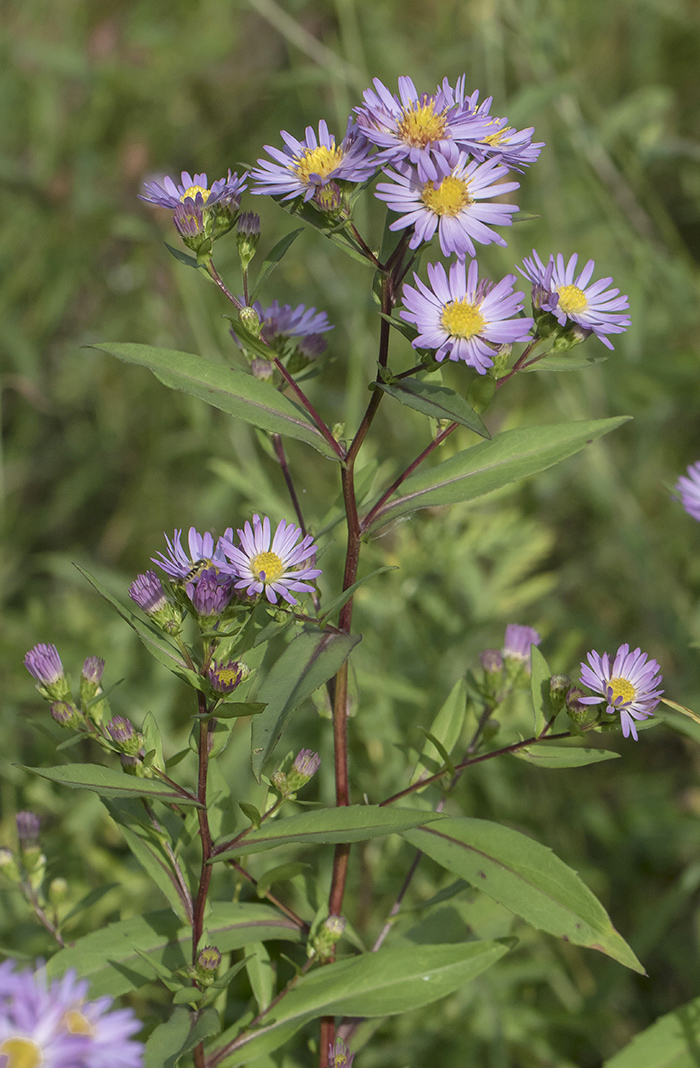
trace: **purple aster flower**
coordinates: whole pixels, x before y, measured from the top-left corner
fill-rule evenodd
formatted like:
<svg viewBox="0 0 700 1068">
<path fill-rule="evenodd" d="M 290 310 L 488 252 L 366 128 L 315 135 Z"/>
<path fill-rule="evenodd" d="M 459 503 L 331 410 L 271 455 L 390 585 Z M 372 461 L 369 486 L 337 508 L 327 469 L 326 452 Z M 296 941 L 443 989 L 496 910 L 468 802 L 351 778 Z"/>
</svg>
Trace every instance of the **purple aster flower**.
<svg viewBox="0 0 700 1068">
<path fill-rule="evenodd" d="M 177 204 L 173 216 L 173 221 L 182 238 L 190 240 L 203 237 L 206 233 L 206 226 L 204 212 L 204 205 L 200 195 L 196 201 L 189 197 L 182 202 Z"/>
<path fill-rule="evenodd" d="M 503 656 L 507 659 L 519 660 L 530 663 L 532 645 L 538 646 L 542 640 L 539 634 L 534 628 L 525 625 L 509 624 L 506 628 L 504 641 Z"/>
<path fill-rule="evenodd" d="M 181 530 L 175 529 L 172 541 L 165 536 L 168 549 L 167 555 L 160 553 L 152 560 L 170 576 L 176 579 L 191 579 L 193 568 L 199 564 L 204 564 L 198 571 L 203 571 L 206 566 L 219 566 L 225 560 L 222 550 L 222 538 L 219 538 L 215 549 L 213 535 L 208 532 L 201 534 L 192 526 L 188 533 L 189 557 L 183 549 L 181 543 Z M 227 528 L 224 537 L 230 541 L 233 535 L 233 528 Z"/>
<path fill-rule="evenodd" d="M 75 985 L 74 973 L 70 973 L 59 982 L 48 984 L 43 970 L 34 974 L 26 971 L 13 973 L 12 989 L 3 991 L 4 997 L 0 1014 L 0 1063 L 7 1068 L 26 1066 L 46 1068 L 89 1068 L 90 1038 L 85 1034 L 71 1032 L 66 1025 L 65 1016 L 71 1007 L 73 990 L 80 989 L 79 998 L 87 988 L 87 983 Z M 115 1068 L 119 1061 L 115 1059 Z"/>
<path fill-rule="evenodd" d="M 296 790 L 310 781 L 320 767 L 321 761 L 319 754 L 309 749 L 301 749 L 294 760 L 288 775 L 288 779 L 291 789 Z"/>
<path fill-rule="evenodd" d="M 517 268 L 533 283 L 533 302 L 534 306 L 552 314 L 561 326 L 566 326 L 568 322 L 575 323 L 585 331 L 588 337 L 592 332 L 610 349 L 614 349 L 606 334 L 624 332 L 631 324 L 630 316 L 618 313 L 629 307 L 627 295 L 619 296 L 619 289 L 609 289 L 612 277 L 601 279 L 589 285 L 595 265 L 594 260 L 589 260 L 581 272 L 576 276 L 578 254 L 574 254 L 565 265 L 562 254 L 551 255 L 546 268 L 534 249 L 532 258 L 523 260 L 524 269 Z"/>
<path fill-rule="evenodd" d="M 144 183 L 145 194 L 139 194 L 140 199 L 157 205 L 175 210 L 188 200 L 192 202 L 192 207 L 202 208 L 205 204 L 209 209 L 217 203 L 235 209 L 239 206 L 241 193 L 246 189 L 246 172 L 239 178 L 237 173 L 231 174 L 230 168 L 227 177 L 216 180 L 209 189 L 206 173 L 191 175 L 187 172 L 181 172 L 181 184 L 177 185 L 168 175 L 164 177 L 162 185 L 154 181 Z"/>
<path fill-rule="evenodd" d="M 471 114 L 487 121 L 487 130 L 478 143 L 478 147 L 484 157 L 496 157 L 499 162 L 510 168 L 521 170 L 537 160 L 544 143 L 532 143 L 534 127 L 521 130 L 515 130 L 507 126 L 507 119 L 492 117 L 490 113 L 493 97 L 488 97 L 479 105 L 479 90 L 472 92 L 468 97 L 465 93 L 465 76 L 460 76 L 453 91 L 445 78 L 443 85 L 443 92 L 446 98 L 452 100 Z M 473 153 L 479 159 L 479 153 L 476 149 Z"/>
<path fill-rule="evenodd" d="M 687 467 L 687 476 L 681 476 L 676 484 L 676 491 L 680 494 L 682 506 L 691 517 L 700 521 L 700 461 Z"/>
<path fill-rule="evenodd" d="M 368 144 L 349 120 L 344 140 L 338 146 L 324 119 L 318 124 L 318 138 L 312 126 L 306 127 L 304 140 L 300 141 L 285 131 L 280 132 L 286 147 L 282 151 L 269 145 L 264 146 L 274 162 L 263 159 L 258 160 L 259 167 L 251 171 L 251 178 L 257 183 L 251 190 L 253 194 L 279 196 L 285 201 L 302 195 L 306 203 L 330 183 L 344 182 L 357 183 L 363 182 L 375 174 L 376 160 L 370 157 Z"/>
<path fill-rule="evenodd" d="M 243 530 L 238 530 L 241 548 L 235 547 L 228 535 L 221 539 L 223 550 L 230 562 L 228 571 L 236 577 L 235 588 L 243 591 L 251 597 L 264 593 L 268 601 L 274 604 L 278 602 L 278 595 L 291 604 L 298 603 L 292 592 L 312 592 L 313 586 L 307 581 L 321 575 L 321 570 L 311 567 L 299 566 L 315 555 L 316 547 L 311 536 L 307 535 L 299 542 L 302 532 L 299 528 L 281 520 L 272 539 L 270 521 L 266 516 L 262 521 L 256 513 L 253 517 L 253 528 L 247 521 Z"/>
<path fill-rule="evenodd" d="M 474 153 L 483 136 L 487 135 L 489 122 L 460 104 L 446 79 L 433 95 L 418 93 L 412 80 L 405 76 L 398 78 L 399 96 L 392 94 L 378 78 L 373 80 L 374 90 L 368 89 L 363 93 L 364 104 L 356 108 L 358 126 L 366 138 L 382 150 L 376 160 L 382 164 L 394 164 L 405 159 L 416 167 L 421 182 L 438 181 L 457 165 L 461 149 Z"/>
<path fill-rule="evenodd" d="M 64 1025 L 71 1034 L 88 1037 L 87 1068 L 139 1068 L 143 1065 L 144 1049 L 142 1042 L 134 1041 L 133 1037 L 141 1028 L 141 1024 L 131 1009 L 112 1009 L 113 1001 L 111 997 L 103 997 L 88 1003 L 84 999 L 87 989 L 87 983 L 77 983 L 73 995 L 78 995 L 64 1017 Z"/>
<path fill-rule="evenodd" d="M 204 617 L 211 617 L 219 615 L 229 603 L 233 592 L 231 579 L 229 575 L 222 575 L 215 565 L 207 568 L 186 584 L 186 592 L 197 614 Z"/>
<path fill-rule="evenodd" d="M 228 694 L 232 692 L 250 675 L 250 671 L 244 663 L 235 661 L 219 662 L 213 661 L 207 671 L 207 676 L 214 690 L 221 694 Z"/>
<path fill-rule="evenodd" d="M 94 656 L 85 659 L 82 670 L 82 677 L 92 684 L 97 685 L 101 682 L 105 664 L 104 659 Z"/>
<path fill-rule="evenodd" d="M 145 573 L 138 575 L 129 588 L 128 593 L 131 599 L 148 615 L 153 615 L 159 612 L 167 605 L 168 601 L 159 576 L 152 569 Z"/>
<path fill-rule="evenodd" d="M 64 677 L 64 673 L 62 663 L 56 647 L 48 644 L 40 643 L 27 652 L 24 658 L 25 666 L 32 676 L 41 684 L 48 686 L 53 685 Z"/>
<path fill-rule="evenodd" d="M 492 366 L 495 347 L 527 339 L 534 322 L 529 318 L 514 318 L 522 309 L 523 292 L 513 292 L 514 275 L 508 275 L 495 285 L 478 279 L 478 263 L 473 259 L 467 272 L 465 261 L 457 261 L 450 266 L 449 281 L 442 264 L 427 265 L 430 289 L 414 274 L 417 289 L 405 284 L 403 288 L 403 301 L 407 310 L 400 312 L 401 318 L 416 325 L 418 335 L 412 347 L 436 350 L 435 357 L 439 363 L 447 357 L 453 361 L 462 360 L 483 375 Z"/>
<path fill-rule="evenodd" d="M 658 663 L 650 659 L 638 648 L 631 652 L 626 642 L 619 647 L 611 668 L 609 654 L 600 655 L 593 650 L 587 654 L 588 664 L 581 663 L 581 683 L 601 696 L 578 698 L 585 705 L 607 702 L 606 710 L 608 714 L 620 713 L 621 724 L 624 737 L 631 735 L 635 740 L 639 739 L 634 720 L 642 721 L 652 715 L 664 691 L 658 688 L 662 680 Z"/>
<path fill-rule="evenodd" d="M 490 198 L 519 189 L 518 182 L 497 183 L 497 179 L 507 174 L 507 169 L 494 160 L 483 163 L 471 161 L 466 153 L 460 153 L 456 164 L 446 176 L 442 176 L 436 181 L 422 181 L 413 168 L 407 168 L 405 173 L 386 172 L 393 182 L 378 184 L 375 196 L 387 203 L 391 210 L 406 213 L 390 226 L 391 231 L 413 226 L 414 232 L 409 243 L 412 249 L 432 239 L 437 228 L 442 254 L 448 256 L 454 253 L 461 259 L 476 255 L 474 241 L 484 244 L 496 243 L 505 246 L 506 241 L 489 227 L 495 225 L 511 225 L 511 215 L 519 210 L 516 205 L 479 203 Z"/>
</svg>

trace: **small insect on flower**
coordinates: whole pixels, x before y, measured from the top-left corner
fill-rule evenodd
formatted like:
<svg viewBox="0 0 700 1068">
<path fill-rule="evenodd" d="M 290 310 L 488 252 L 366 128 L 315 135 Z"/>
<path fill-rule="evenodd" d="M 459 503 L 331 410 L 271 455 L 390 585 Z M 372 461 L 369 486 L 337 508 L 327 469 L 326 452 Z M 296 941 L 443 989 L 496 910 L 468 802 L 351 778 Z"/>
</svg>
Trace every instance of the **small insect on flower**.
<svg viewBox="0 0 700 1068">
<path fill-rule="evenodd" d="M 638 741 L 635 721 L 642 721 L 652 716 L 664 691 L 659 688 L 662 678 L 657 661 L 651 660 L 638 648 L 631 652 L 626 642 L 619 647 L 611 667 L 609 655 L 605 652 L 602 656 L 595 651 L 589 652 L 587 656 L 588 664 L 581 663 L 581 683 L 600 696 L 583 696 L 579 698 L 580 703 L 589 705 L 607 702 L 606 712 L 612 715 L 619 711 L 624 738 L 630 735 Z"/>
</svg>

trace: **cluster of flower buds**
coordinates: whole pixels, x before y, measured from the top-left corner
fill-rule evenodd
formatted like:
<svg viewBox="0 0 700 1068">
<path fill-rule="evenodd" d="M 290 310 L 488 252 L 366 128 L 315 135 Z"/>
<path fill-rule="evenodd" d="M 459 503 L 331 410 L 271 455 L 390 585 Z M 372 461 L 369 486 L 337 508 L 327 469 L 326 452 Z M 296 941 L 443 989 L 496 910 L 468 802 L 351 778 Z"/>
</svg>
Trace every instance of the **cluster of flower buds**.
<svg viewBox="0 0 700 1068">
<path fill-rule="evenodd" d="M 88 657 L 83 664 L 80 681 L 78 702 L 74 703 L 70 680 L 65 673 L 57 648 L 53 645 L 39 643 L 26 653 L 24 664 L 37 683 L 37 689 L 43 698 L 49 702 L 52 718 L 61 726 L 90 733 L 99 733 L 108 704 L 102 695 L 101 682 L 105 661 L 95 656 Z"/>
<path fill-rule="evenodd" d="M 173 221 L 185 245 L 203 260 L 211 257 L 214 242 L 233 228 L 239 215 L 240 198 L 246 187 L 246 173 L 240 177 L 229 170 L 227 177 L 214 182 L 209 189 L 206 173 L 191 175 L 187 172 L 181 173 L 181 183 L 177 184 L 167 175 L 161 184 L 156 181 L 145 183 L 145 193 L 140 195 L 143 200 L 174 211 Z"/>
</svg>

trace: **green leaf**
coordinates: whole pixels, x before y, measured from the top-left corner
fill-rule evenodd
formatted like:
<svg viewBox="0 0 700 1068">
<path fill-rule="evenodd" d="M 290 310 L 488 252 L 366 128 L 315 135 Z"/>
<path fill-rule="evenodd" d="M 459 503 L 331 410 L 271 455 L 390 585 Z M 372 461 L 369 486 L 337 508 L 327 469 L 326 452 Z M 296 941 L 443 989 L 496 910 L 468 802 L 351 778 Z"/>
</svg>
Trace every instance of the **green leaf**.
<svg viewBox="0 0 700 1068">
<path fill-rule="evenodd" d="M 309 865 L 302 862 L 289 862 L 271 869 L 258 878 L 257 883 L 256 891 L 259 897 L 263 897 L 265 894 L 275 883 L 292 879 L 309 869 Z"/>
<path fill-rule="evenodd" d="M 164 242 L 165 246 L 169 252 L 177 261 L 186 266 L 200 270 L 205 270 L 204 266 L 197 261 L 196 257 L 190 256 L 181 249 L 179 249 L 170 245 L 166 242 Z"/>
<path fill-rule="evenodd" d="M 184 927 L 169 908 L 120 921 L 76 940 L 71 946 L 56 953 L 46 965 L 50 978 L 61 976 L 68 968 L 74 968 L 81 976 L 90 980 L 92 998 L 108 994 L 114 998 L 153 980 L 153 970 L 148 961 L 156 967 L 163 967 L 170 973 L 191 964 L 192 928 Z M 214 902 L 206 918 L 206 927 L 209 937 L 223 954 L 261 940 L 300 941 L 302 936 L 298 926 L 270 905 L 256 902 L 246 903 Z"/>
<path fill-rule="evenodd" d="M 213 713 L 201 716 L 197 715 L 192 718 L 197 719 L 209 719 L 213 716 L 216 720 L 226 720 L 234 718 L 247 717 L 258 715 L 264 710 L 265 706 L 263 703 L 253 702 L 248 702 L 224 701 L 217 705 Z"/>
<path fill-rule="evenodd" d="M 164 634 L 148 621 L 142 619 L 118 601 L 87 571 L 79 565 L 74 564 L 77 569 L 103 598 L 114 607 L 123 620 L 134 630 L 148 650 L 154 657 L 171 671 L 196 689 L 202 689 L 203 681 L 197 673 L 188 668 L 178 649 Z"/>
<path fill-rule="evenodd" d="M 262 819 L 261 815 L 257 807 L 250 803 L 245 801 L 238 801 L 238 804 L 244 814 L 250 821 L 253 826 L 256 830 L 260 828 Z"/>
<path fill-rule="evenodd" d="M 303 232 L 305 228 L 301 227 L 285 235 L 278 241 L 263 261 L 254 286 L 249 296 L 249 305 L 253 304 L 257 298 L 263 284 L 282 259 L 298 236 Z"/>
<path fill-rule="evenodd" d="M 579 767 L 603 761 L 619 758 L 620 754 L 615 752 L 577 746 L 553 746 L 545 743 L 515 751 L 511 755 L 530 763 L 546 768 L 562 768 Z"/>
<path fill-rule="evenodd" d="M 153 826 L 145 821 L 145 810 L 138 801 L 122 800 L 120 801 L 104 801 L 107 810 L 118 825 L 128 847 L 155 884 L 159 888 L 174 911 L 186 925 L 193 923 L 192 903 L 183 880 L 175 869 L 172 856 L 168 852 L 162 839 Z"/>
<path fill-rule="evenodd" d="M 452 421 L 469 428 L 482 437 L 490 439 L 492 435 L 465 399 L 450 388 L 430 382 L 425 382 L 415 378 L 407 377 L 390 384 L 384 383 L 372 384 L 403 404 L 432 418 Z"/>
<path fill-rule="evenodd" d="M 92 790 L 104 798 L 129 797 L 144 797 L 149 800 L 159 800 L 165 803 L 176 803 L 180 805 L 199 805 L 196 799 L 184 796 L 167 784 L 157 779 L 146 779 L 126 774 L 125 772 L 99 765 L 85 764 L 71 764 L 45 768 L 35 768 L 19 765 L 23 770 L 68 787 Z"/>
<path fill-rule="evenodd" d="M 460 817 L 445 819 L 439 826 L 407 830 L 402 836 L 450 872 L 464 879 L 536 928 L 579 945 L 597 949 L 637 972 L 645 974 L 644 969 L 630 948 L 613 927 L 603 907 L 574 871 L 566 865 L 547 847 L 512 829 L 487 820 Z"/>
<path fill-rule="evenodd" d="M 278 1048 L 306 1022 L 327 1015 L 370 1017 L 396 1015 L 429 1005 L 461 988 L 491 967 L 509 951 L 509 946 L 501 942 L 474 942 L 455 945 L 426 945 L 398 946 L 327 965 L 307 975 L 275 1006 L 273 1022 L 258 1028 L 243 1039 L 242 1045 L 221 1063 L 222 1068 L 229 1068 L 246 1063 Z M 235 1038 L 236 1030 L 232 1029 L 221 1038 L 221 1046 Z"/>
<path fill-rule="evenodd" d="M 555 712 L 551 702 L 550 681 L 552 673 L 543 655 L 539 650 L 537 646 L 533 644 L 530 648 L 531 656 L 531 688 L 534 716 L 534 734 L 538 736 Z"/>
<path fill-rule="evenodd" d="M 146 1044 L 145 1051 L 144 1068 L 174 1068 L 182 1056 L 208 1037 L 218 1032 L 220 1028 L 219 1015 L 213 1008 L 208 1008 L 198 1014 L 196 1022 L 188 1009 L 180 1007 L 175 1009 L 169 1020 L 155 1028 Z"/>
<path fill-rule="evenodd" d="M 452 752 L 462 732 L 466 716 L 466 683 L 464 679 L 459 679 L 435 717 L 430 729 L 430 734 L 440 741 L 448 755 Z M 428 739 L 425 744 L 411 780 L 412 784 L 423 776 L 432 774 L 430 762 L 444 763 L 443 759 L 435 745 Z"/>
<path fill-rule="evenodd" d="M 586 356 L 582 354 L 573 355 L 569 353 L 546 355 L 531 366 L 527 366 L 521 369 L 526 372 L 547 371 L 559 372 L 580 370 L 599 362 L 604 362 L 609 359 L 609 354 Z"/>
<path fill-rule="evenodd" d="M 146 367 L 166 386 L 198 397 L 208 403 L 263 430 L 288 436 L 305 442 L 327 457 L 338 460 L 337 454 L 322 435 L 309 421 L 303 411 L 268 383 L 209 359 L 191 354 L 132 343 L 106 343 L 88 346 L 108 353 L 126 362 Z"/>
<path fill-rule="evenodd" d="M 264 1010 L 269 1004 L 274 994 L 274 971 L 268 951 L 262 942 L 250 943 L 249 950 L 250 955 L 246 963 L 246 969 L 251 988 L 259 1011 Z"/>
<path fill-rule="evenodd" d="M 697 1068 L 700 1043 L 700 997 L 699 997 L 659 1018 L 655 1023 L 633 1038 L 628 1045 L 604 1064 L 603 1068 Z"/>
<path fill-rule="evenodd" d="M 346 807 L 312 810 L 284 819 L 269 820 L 262 825 L 260 830 L 249 833 L 234 844 L 220 843 L 216 848 L 221 850 L 211 859 L 215 862 L 239 854 L 251 854 L 286 844 L 314 844 L 346 843 L 366 840 L 397 832 L 426 823 L 444 819 L 440 814 L 425 811 L 373 805 L 355 805 Z"/>
<path fill-rule="evenodd" d="M 410 477 L 400 487 L 400 496 L 384 504 L 365 531 L 375 530 L 390 521 L 409 514 L 420 508 L 447 505 L 471 500 L 511 483 L 539 472 L 572 455 L 594 440 L 627 422 L 630 417 L 625 416 L 601 420 L 579 421 L 505 431 L 491 441 L 480 443 Z"/>
<path fill-rule="evenodd" d="M 308 629 L 294 639 L 273 666 L 254 697 L 268 706 L 252 723 L 252 769 L 258 783 L 264 765 L 273 752 L 292 713 L 300 704 L 337 672 L 362 636 L 331 633 L 320 633 L 315 629 Z"/>
</svg>

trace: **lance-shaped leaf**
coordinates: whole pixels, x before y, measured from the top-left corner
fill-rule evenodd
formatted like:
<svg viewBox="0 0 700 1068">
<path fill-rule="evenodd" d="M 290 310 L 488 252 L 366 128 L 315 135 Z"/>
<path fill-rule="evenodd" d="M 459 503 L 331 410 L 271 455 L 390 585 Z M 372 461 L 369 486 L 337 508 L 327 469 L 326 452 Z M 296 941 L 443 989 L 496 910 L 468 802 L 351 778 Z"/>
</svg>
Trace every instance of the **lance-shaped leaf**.
<svg viewBox="0 0 700 1068">
<path fill-rule="evenodd" d="M 218 1012 L 212 1008 L 207 1008 L 197 1016 L 196 1020 L 188 1009 L 178 1006 L 166 1022 L 156 1027 L 149 1037 L 145 1049 L 144 1068 L 175 1068 L 182 1056 L 196 1045 L 219 1030 L 220 1025 Z"/>
<path fill-rule="evenodd" d="M 563 768 L 580 767 L 599 762 L 619 758 L 620 754 L 615 752 L 577 746 L 552 746 L 545 743 L 522 749 L 513 752 L 512 756 L 541 767 L 554 769 Z"/>
<path fill-rule="evenodd" d="M 195 396 L 214 406 L 263 430 L 288 436 L 310 444 L 326 457 L 338 459 L 337 454 L 316 427 L 311 424 L 305 413 L 270 384 L 245 373 L 201 356 L 134 343 L 102 343 L 91 347 L 115 356 L 125 362 L 147 367 L 166 386 Z"/>
<path fill-rule="evenodd" d="M 399 401 L 403 404 L 432 418 L 454 422 L 469 428 L 482 437 L 490 439 L 491 435 L 477 414 L 463 397 L 450 388 L 430 382 L 408 377 L 391 383 L 377 383 L 373 385 Z"/>
<path fill-rule="evenodd" d="M 551 700 L 551 686 L 550 681 L 552 673 L 546 660 L 536 645 L 532 644 L 530 648 L 531 658 L 531 688 L 534 716 L 534 734 L 539 735 L 555 712 Z"/>
<path fill-rule="evenodd" d="M 215 862 L 237 854 L 249 854 L 288 844 L 330 844 L 355 842 L 386 835 L 446 818 L 439 814 L 413 809 L 372 805 L 356 805 L 352 806 L 312 810 L 284 819 L 270 820 L 238 841 L 232 840 L 229 847 L 225 841 L 214 848 L 220 851 L 212 858 Z"/>
<path fill-rule="evenodd" d="M 697 1068 L 699 1062 L 700 1036 L 700 996 L 684 1005 L 659 1018 L 655 1023 L 634 1037 L 628 1045 L 604 1064 L 603 1068 Z"/>
<path fill-rule="evenodd" d="M 430 729 L 430 734 L 440 742 L 447 754 L 451 754 L 463 730 L 467 707 L 467 693 L 465 679 L 459 679 L 435 717 Z M 435 765 L 441 766 L 444 762 L 443 756 L 429 738 L 425 744 L 411 780 L 412 783 L 427 777 L 437 770 Z"/>
<path fill-rule="evenodd" d="M 106 994 L 116 997 L 153 980 L 154 972 L 148 961 L 171 972 L 191 964 L 192 928 L 185 925 L 169 910 L 160 910 L 117 922 L 77 940 L 69 947 L 60 951 L 51 958 L 47 965 L 48 977 L 58 977 L 71 967 L 91 982 L 91 996 L 96 997 Z M 302 935 L 298 926 L 269 905 L 258 903 L 214 902 L 206 918 L 206 928 L 212 942 L 223 953 L 238 949 L 252 942 L 274 940 L 299 941 Z"/>
<path fill-rule="evenodd" d="M 391 520 L 407 515 L 421 508 L 446 505 L 468 501 L 543 470 L 572 455 L 592 441 L 625 423 L 629 416 L 601 420 L 573 422 L 505 431 L 491 441 L 480 443 L 408 478 L 398 490 L 399 496 L 389 501 L 377 512 L 367 530 L 374 530 Z"/>
<path fill-rule="evenodd" d="M 599 950 L 639 973 L 646 973 L 631 949 L 614 928 L 604 908 L 575 872 L 560 860 L 549 848 L 514 830 L 490 821 L 462 817 L 446 819 L 436 826 L 405 831 L 402 836 L 448 871 L 462 878 L 537 928 L 573 943 Z"/>
<path fill-rule="evenodd" d="M 429 1005 L 455 991 L 487 970 L 509 951 L 509 945 L 501 942 L 473 942 L 461 944 L 399 946 L 328 965 L 304 977 L 274 1008 L 270 1023 L 264 1018 L 260 1027 L 241 1038 L 239 1047 L 221 1062 L 222 1068 L 232 1068 L 274 1051 L 307 1022 L 322 1016 L 380 1017 L 399 1014 Z M 210 1053 L 227 1045 L 235 1037 L 236 1031 L 232 1029 L 210 1047 Z"/>
<path fill-rule="evenodd" d="M 249 301 L 251 305 L 256 301 L 264 283 L 282 259 L 298 236 L 304 231 L 304 227 L 300 227 L 290 232 L 277 242 L 264 259 L 253 288 L 250 294 Z"/>
<path fill-rule="evenodd" d="M 255 696 L 255 700 L 268 706 L 253 720 L 251 761 L 253 772 L 258 782 L 265 762 L 271 756 L 292 713 L 300 704 L 337 672 L 362 636 L 333 633 L 320 633 L 315 629 L 309 629 L 295 638 L 273 666 Z"/>
<path fill-rule="evenodd" d="M 124 772 L 99 765 L 85 764 L 69 764 L 45 768 L 17 765 L 24 770 L 67 787 L 92 790 L 104 798 L 133 797 L 143 797 L 149 800 L 159 800 L 169 804 L 192 805 L 201 807 L 195 797 L 179 792 L 168 784 L 158 779 L 145 779 L 130 775 Z"/>
</svg>

